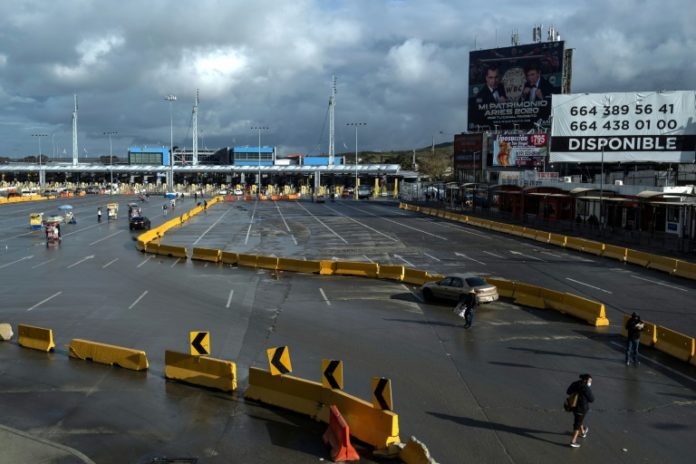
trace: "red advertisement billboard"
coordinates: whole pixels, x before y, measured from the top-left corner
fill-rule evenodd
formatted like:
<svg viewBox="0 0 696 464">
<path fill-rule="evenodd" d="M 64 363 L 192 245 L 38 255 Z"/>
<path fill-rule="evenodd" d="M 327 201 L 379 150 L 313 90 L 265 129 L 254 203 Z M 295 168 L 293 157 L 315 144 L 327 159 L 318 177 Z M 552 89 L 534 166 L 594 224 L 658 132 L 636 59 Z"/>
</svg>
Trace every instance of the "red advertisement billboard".
<svg viewBox="0 0 696 464">
<path fill-rule="evenodd" d="M 528 130 L 534 128 L 548 127 L 551 110 L 551 95 L 560 93 L 563 71 L 564 41 L 555 41 L 470 52 L 468 110 L 468 131 L 495 130 Z"/>
<path fill-rule="evenodd" d="M 483 135 L 479 133 L 472 134 L 456 134 L 454 137 L 454 148 L 453 152 L 454 158 L 454 170 L 468 170 L 473 169 L 478 166 L 480 168 L 481 164 L 483 147 Z"/>
<path fill-rule="evenodd" d="M 493 167 L 519 167 L 523 168 L 532 167 L 543 166 L 548 152 L 547 144 L 548 142 L 548 135 L 543 133 L 537 134 L 508 134 L 498 135 L 494 142 L 493 163 Z"/>
</svg>

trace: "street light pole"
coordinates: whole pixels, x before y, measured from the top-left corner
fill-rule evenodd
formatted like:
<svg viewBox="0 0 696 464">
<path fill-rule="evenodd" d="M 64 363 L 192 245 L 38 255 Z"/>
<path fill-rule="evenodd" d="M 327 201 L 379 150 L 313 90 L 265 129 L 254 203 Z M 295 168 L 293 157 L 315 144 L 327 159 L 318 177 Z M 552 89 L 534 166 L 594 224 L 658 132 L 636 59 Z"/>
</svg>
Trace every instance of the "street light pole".
<svg viewBox="0 0 696 464">
<path fill-rule="evenodd" d="M 170 179 L 171 183 L 170 187 L 173 192 L 174 186 L 174 165 L 173 142 L 173 102 L 177 100 L 176 95 L 170 94 L 165 97 L 165 101 L 169 101 L 170 117 Z"/>
<path fill-rule="evenodd" d="M 345 124 L 348 126 L 353 126 L 355 129 L 355 182 L 354 195 L 354 199 L 359 199 L 358 192 L 358 186 L 359 188 L 358 181 L 359 181 L 358 174 L 358 126 L 367 126 L 367 123 L 361 122 L 353 122 Z"/>
<path fill-rule="evenodd" d="M 32 134 L 32 137 L 36 137 L 38 138 L 39 146 L 39 154 L 38 158 L 39 162 L 39 182 L 41 187 L 43 187 L 42 176 L 42 171 L 41 173 L 42 165 L 42 157 L 41 142 L 41 138 L 49 136 L 47 135 L 49 134 L 42 133 L 38 133 L 36 134 Z"/>
<path fill-rule="evenodd" d="M 265 126 L 254 126 L 250 129 L 258 131 L 258 166 L 257 189 L 257 198 L 260 198 L 261 188 L 261 130 L 269 130 L 269 127 Z"/>
<path fill-rule="evenodd" d="M 102 133 L 104 134 L 102 135 L 108 135 L 109 139 L 110 153 L 110 184 L 111 182 L 110 190 L 114 189 L 113 188 L 113 160 L 112 139 L 112 135 L 115 135 L 119 133 L 116 131 L 106 131 Z"/>
</svg>

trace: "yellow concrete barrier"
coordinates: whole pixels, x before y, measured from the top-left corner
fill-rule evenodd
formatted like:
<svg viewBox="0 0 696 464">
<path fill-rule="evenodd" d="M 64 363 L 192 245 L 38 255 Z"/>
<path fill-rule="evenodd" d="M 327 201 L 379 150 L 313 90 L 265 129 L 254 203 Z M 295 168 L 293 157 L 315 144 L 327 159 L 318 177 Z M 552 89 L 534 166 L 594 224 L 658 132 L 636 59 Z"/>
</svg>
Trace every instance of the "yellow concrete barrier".
<svg viewBox="0 0 696 464">
<path fill-rule="evenodd" d="M 320 274 L 323 275 L 333 275 L 336 267 L 336 263 L 335 261 L 327 260 L 321 260 L 320 263 Z"/>
<path fill-rule="evenodd" d="M 696 264 L 687 261 L 677 260 L 677 268 L 674 274 L 681 277 L 689 279 L 696 280 Z"/>
<path fill-rule="evenodd" d="M 376 278 L 378 273 L 378 264 L 373 263 L 342 261 L 335 261 L 334 275 L 344 275 Z"/>
<path fill-rule="evenodd" d="M 221 262 L 225 264 L 233 265 L 237 265 L 238 261 L 238 253 L 234 252 L 222 251 L 221 254 Z"/>
<path fill-rule="evenodd" d="M 647 267 L 650 269 L 654 269 L 669 273 L 674 273 L 677 268 L 677 259 L 656 255 L 651 255 L 650 260 Z"/>
<path fill-rule="evenodd" d="M 257 267 L 258 255 L 248 254 L 239 253 L 238 256 L 238 263 L 237 261 L 238 266 L 249 267 Z"/>
<path fill-rule="evenodd" d="M 259 255 L 257 261 L 257 267 L 262 269 L 275 270 L 278 268 L 278 264 L 279 258 L 276 257 L 264 256 Z"/>
<path fill-rule="evenodd" d="M 381 279 L 387 279 L 399 281 L 402 281 L 404 276 L 404 266 L 394 265 L 379 265 L 377 277 Z"/>
<path fill-rule="evenodd" d="M 604 248 L 602 256 L 611 258 L 616 259 L 620 261 L 626 261 L 627 248 L 608 244 L 603 244 Z"/>
<path fill-rule="evenodd" d="M 286 258 L 278 258 L 278 269 L 285 271 L 305 273 L 312 273 L 316 274 L 320 273 L 321 269 L 320 262 L 318 261 L 309 261 L 296 259 Z"/>
<path fill-rule="evenodd" d="M 400 442 L 399 435 L 398 415 L 390 411 L 374 408 L 372 403 L 350 395 L 340 390 L 335 390 L 323 387 L 321 383 L 303 379 L 289 375 L 274 376 L 265 370 L 249 367 L 249 386 L 245 393 L 245 399 L 253 400 L 298 412 L 308 415 L 328 424 L 331 404 L 336 405 L 350 427 L 351 436 L 378 449 L 383 449 Z"/>
<path fill-rule="evenodd" d="M 510 228 L 510 233 L 517 236 L 523 236 L 525 229 L 524 227 L 520 226 L 512 225 Z"/>
<path fill-rule="evenodd" d="M 567 239 L 568 237 L 567 236 L 558 234 L 550 233 L 549 236 L 548 243 L 551 244 L 562 247 L 566 246 Z"/>
<path fill-rule="evenodd" d="M 609 326 L 609 321 L 606 317 L 606 311 L 603 303 L 595 301 L 568 293 L 566 293 L 563 302 L 563 309 L 559 310 L 584 320 L 594 326 Z"/>
<path fill-rule="evenodd" d="M 508 298 L 512 298 L 514 294 L 515 282 L 510 280 L 498 278 L 486 277 L 485 279 L 487 283 L 491 284 L 496 286 L 498 290 L 499 296 Z"/>
<path fill-rule="evenodd" d="M 537 231 L 537 233 L 534 240 L 545 243 L 549 243 L 551 233 L 544 231 Z"/>
<path fill-rule="evenodd" d="M 188 256 L 186 247 L 170 245 L 160 244 L 157 251 L 158 255 L 181 258 L 186 259 Z"/>
<path fill-rule="evenodd" d="M 522 234 L 523 237 L 534 240 L 539 232 L 538 230 L 531 228 L 524 227 Z"/>
<path fill-rule="evenodd" d="M 139 251 L 145 251 L 146 247 L 146 242 L 144 242 L 141 240 L 137 240 L 136 243 L 136 249 Z"/>
<path fill-rule="evenodd" d="M 22 324 L 17 325 L 18 333 L 18 344 L 24 347 L 48 352 L 55 348 L 55 344 L 53 340 L 53 334 L 51 329 Z"/>
<path fill-rule="evenodd" d="M 211 249 L 195 247 L 192 249 L 192 253 L 191 260 L 197 260 L 206 261 L 216 263 L 220 262 L 221 258 L 221 250 L 215 249 Z"/>
<path fill-rule="evenodd" d="M 144 251 L 148 253 L 157 254 L 158 254 L 159 250 L 159 243 L 156 241 L 149 241 L 151 242 L 146 242 L 145 245 Z"/>
<path fill-rule="evenodd" d="M 542 288 L 534 285 L 519 282 L 515 282 L 513 298 L 515 303 L 522 305 L 542 309 L 546 308 L 543 297 L 541 295 Z"/>
<path fill-rule="evenodd" d="M 117 365 L 123 368 L 137 371 L 146 370 L 149 366 L 146 354 L 144 351 L 107 344 L 80 339 L 74 339 L 70 341 L 69 350 L 69 357 L 85 360 L 91 360 L 98 363 L 109 365 Z"/>
<path fill-rule="evenodd" d="M 683 361 L 690 361 L 688 360 L 695 355 L 696 343 L 694 338 L 662 326 L 657 326 L 657 338 L 655 344 L 655 348 Z"/>
<path fill-rule="evenodd" d="M 653 255 L 649 253 L 644 252 L 631 249 L 627 249 L 626 258 L 626 262 L 638 265 L 645 267 L 649 264 L 650 260 Z"/>
<path fill-rule="evenodd" d="M 641 321 L 644 323 L 644 328 L 641 332 L 640 342 L 644 345 L 652 346 L 656 343 L 657 339 L 657 326 L 654 324 L 644 320 Z M 622 327 L 621 332 L 623 337 L 627 337 L 627 332 L 626 325 L 629 319 L 630 319 L 630 315 L 624 314 Z"/>
<path fill-rule="evenodd" d="M 581 238 L 573 237 L 567 237 L 566 244 L 566 248 L 568 248 L 583 252 L 589 253 L 597 255 L 601 255 L 604 250 L 604 244 L 599 242 L 594 241 Z"/>
<path fill-rule="evenodd" d="M 404 267 L 404 275 L 402 280 L 408 283 L 418 285 L 422 285 L 427 282 L 433 280 L 426 271 L 421 270 L 407 267 Z"/>
<path fill-rule="evenodd" d="M 546 308 L 561 311 L 563 311 L 563 307 L 565 299 L 565 292 L 558 291 L 545 288 L 542 287 L 541 290 L 540 295 L 544 302 Z"/>
<path fill-rule="evenodd" d="M 197 356 L 171 351 L 165 351 L 165 378 L 170 379 L 177 380 L 191 384 L 212 388 L 224 391 L 234 391 L 237 387 L 237 380 L 236 365 L 234 362 L 207 357 Z"/>
</svg>

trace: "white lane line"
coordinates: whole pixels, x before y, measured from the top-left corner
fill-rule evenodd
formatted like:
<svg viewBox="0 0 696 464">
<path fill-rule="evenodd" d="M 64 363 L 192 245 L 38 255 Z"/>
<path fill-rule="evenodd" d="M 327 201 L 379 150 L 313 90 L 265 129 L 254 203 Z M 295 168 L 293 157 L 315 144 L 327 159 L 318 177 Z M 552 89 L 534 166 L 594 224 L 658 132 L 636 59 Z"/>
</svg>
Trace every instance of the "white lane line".
<svg viewBox="0 0 696 464">
<path fill-rule="evenodd" d="M 328 230 L 335 236 L 345 243 L 346 244 L 348 244 L 348 242 L 336 232 L 332 229 L 326 224 L 317 217 L 314 215 L 302 205 L 299 203 L 295 203 L 303 209 L 313 218 Z"/>
<path fill-rule="evenodd" d="M 608 294 L 613 294 L 613 292 L 594 286 L 590 284 L 586 283 L 567 277 L 565 279 L 578 284 L 604 292 Z"/>
<path fill-rule="evenodd" d="M 278 202 L 274 202 L 274 203 L 281 218 L 284 224 L 286 229 L 290 234 L 291 237 L 295 245 L 298 245 L 298 243 L 287 222 L 284 216 L 277 203 Z"/>
<path fill-rule="evenodd" d="M 104 269 L 112 264 L 117 261 L 118 261 L 119 258 L 115 258 L 104 265 L 103 264 L 102 269 Z"/>
<path fill-rule="evenodd" d="M 368 262 L 373 263 L 375 262 L 368 257 L 369 256 L 364 255 L 363 256 Z"/>
<path fill-rule="evenodd" d="M 393 237 L 376 229 L 361 222 L 349 216 L 348 216 L 333 208 L 329 207 L 329 209 L 333 211 L 339 215 L 348 219 L 386 238 L 394 242 L 398 242 L 400 240 Z"/>
<path fill-rule="evenodd" d="M 415 292 L 404 284 L 402 284 L 402 286 L 406 291 L 410 293 L 421 303 L 423 303 L 424 302 L 422 298 L 419 294 Z"/>
<path fill-rule="evenodd" d="M 37 307 L 62 294 L 62 291 L 58 291 L 58 292 L 43 300 L 31 307 L 27 309 L 27 311 L 31 311 Z"/>
<path fill-rule="evenodd" d="M 139 303 L 142 298 L 148 293 L 148 290 L 145 290 L 128 308 L 128 309 L 132 309 L 137 303 Z"/>
<path fill-rule="evenodd" d="M 413 264 L 401 256 L 396 254 L 392 255 L 397 259 L 399 259 L 406 263 L 408 265 L 412 267 L 416 267 Z"/>
<path fill-rule="evenodd" d="M 78 229 L 68 233 L 62 234 L 63 237 L 69 236 L 77 233 L 95 228 L 101 226 L 101 223 L 99 223 L 80 229 Z"/>
<path fill-rule="evenodd" d="M 123 232 L 125 231 L 121 230 L 120 230 L 95 241 L 89 244 L 89 246 L 91 246 L 100 242 L 108 239 L 114 236 Z"/>
<path fill-rule="evenodd" d="M 543 251 L 540 253 L 547 255 L 558 258 L 563 258 L 563 256 L 549 252 L 545 251 Z"/>
<path fill-rule="evenodd" d="M 254 222 L 254 219 L 256 211 L 258 204 L 258 200 L 256 200 L 254 204 L 254 208 L 252 212 L 252 214 L 249 225 L 246 235 L 245 240 L 245 245 L 248 244 L 249 236 L 250 236 L 250 232 Z"/>
<path fill-rule="evenodd" d="M 69 269 L 78 265 L 81 264 L 81 263 L 94 258 L 96 256 L 94 255 L 89 255 L 66 267 Z"/>
<path fill-rule="evenodd" d="M 427 231 L 410 226 L 397 221 L 392 220 L 376 214 L 371 213 L 368 211 L 350 206 L 347 207 L 364 213 L 369 215 L 378 217 L 383 220 L 393 223 L 399 226 L 403 227 L 434 237 L 445 241 L 449 241 L 448 238 L 435 234 L 431 233 Z"/>
<path fill-rule="evenodd" d="M 4 264 L 0 266 L 0 269 L 11 266 L 12 265 L 25 260 L 31 259 L 35 256 L 33 255 L 28 255 L 9 263 Z"/>
<path fill-rule="evenodd" d="M 32 269 L 34 269 L 42 266 L 55 260 L 57 258 L 53 258 L 51 259 L 50 259 L 34 266 L 32 266 Z"/>
<path fill-rule="evenodd" d="M 495 253 L 487 251 L 483 251 L 483 253 L 485 253 L 489 255 L 500 259 L 504 259 L 504 257 Z"/>
<path fill-rule="evenodd" d="M 514 250 L 509 250 L 511 254 L 520 256 L 543 262 L 544 260 L 540 258 L 522 253 Z"/>
<path fill-rule="evenodd" d="M 224 213 L 209 227 L 193 242 L 193 245 L 195 245 L 216 225 L 224 218 L 224 216 L 228 214 L 233 209 L 229 209 Z"/>
<path fill-rule="evenodd" d="M 461 232 L 476 236 L 480 238 L 491 240 L 494 238 L 489 235 L 486 235 L 481 233 L 472 231 L 468 229 L 464 226 L 452 223 L 444 222 L 438 222 L 431 219 L 430 223 L 436 225 L 453 228 Z"/>
<path fill-rule="evenodd" d="M 470 257 L 465 254 L 457 252 L 455 252 L 455 255 L 475 262 L 485 266 L 487 264 L 483 262 Z"/>
<path fill-rule="evenodd" d="M 234 289 L 231 289 L 229 293 L 228 300 L 227 298 L 226 308 L 229 308 L 231 304 L 232 298 L 234 293 Z"/>
<path fill-rule="evenodd" d="M 323 288 L 319 288 L 319 290 L 323 298 L 328 306 L 331 306 L 331 304 L 324 291 Z"/>
<path fill-rule="evenodd" d="M 658 281 L 645 278 L 634 275 L 630 275 L 630 277 L 641 280 L 656 284 L 662 286 L 666 287 L 671 288 L 685 292 L 688 292 L 688 290 L 683 288 L 671 285 L 668 284 L 661 281 Z"/>
<path fill-rule="evenodd" d="M 177 258 L 174 262 L 170 267 L 170 268 L 174 268 L 179 262 L 181 259 L 182 258 Z"/>
<path fill-rule="evenodd" d="M 136 267 L 138 268 L 142 267 L 145 264 L 150 260 L 153 259 L 154 256 L 150 255 L 152 256 L 149 256 Z"/>
<path fill-rule="evenodd" d="M 660 367 L 669 371 L 672 373 L 677 375 L 684 379 L 688 380 L 692 383 L 696 381 L 693 377 L 688 376 L 658 361 L 651 359 L 649 359 L 650 363 L 654 363 L 660 366 Z M 617 342 L 612 341 L 611 344 L 615 346 L 619 347 L 625 350 L 625 345 Z M 644 362 L 647 358 L 639 353 L 639 356 Z"/>
<path fill-rule="evenodd" d="M 423 254 L 428 257 L 436 261 L 441 262 L 441 260 L 436 257 L 424 252 Z"/>
</svg>

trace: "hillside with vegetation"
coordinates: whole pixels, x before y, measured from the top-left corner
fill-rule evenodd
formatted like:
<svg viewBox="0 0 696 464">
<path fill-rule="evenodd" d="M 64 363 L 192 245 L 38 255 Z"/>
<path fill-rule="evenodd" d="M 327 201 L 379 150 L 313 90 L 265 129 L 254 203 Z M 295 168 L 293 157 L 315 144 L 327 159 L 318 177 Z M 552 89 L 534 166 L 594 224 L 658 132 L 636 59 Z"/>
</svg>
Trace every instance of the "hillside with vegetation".
<svg viewBox="0 0 696 464">
<path fill-rule="evenodd" d="M 433 180 L 449 180 L 452 174 L 453 154 L 453 143 L 449 142 L 447 143 L 436 144 L 433 151 L 431 146 L 415 149 L 415 155 L 419 173 L 429 177 Z M 403 170 L 413 170 L 413 162 L 414 150 L 397 150 L 384 152 L 362 151 L 358 152 L 358 156 L 361 164 L 399 164 Z M 346 164 L 355 164 L 355 156 L 354 152 L 346 152 L 338 154 L 344 157 Z"/>
</svg>

